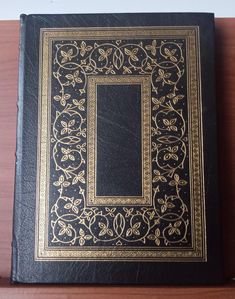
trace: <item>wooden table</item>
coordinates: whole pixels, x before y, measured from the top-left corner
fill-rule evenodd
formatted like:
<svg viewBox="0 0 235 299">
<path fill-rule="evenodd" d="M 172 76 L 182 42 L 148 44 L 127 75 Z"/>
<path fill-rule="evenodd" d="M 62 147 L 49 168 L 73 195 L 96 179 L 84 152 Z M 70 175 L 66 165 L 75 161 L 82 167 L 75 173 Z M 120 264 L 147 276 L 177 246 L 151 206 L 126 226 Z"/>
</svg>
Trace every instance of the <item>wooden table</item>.
<svg viewBox="0 0 235 299">
<path fill-rule="evenodd" d="M 15 151 L 17 106 L 18 48 L 19 34 L 19 21 L 0 21 L 0 138 L 1 142 L 0 149 L 0 298 L 39 298 L 62 299 L 82 298 L 102 299 L 111 298 L 165 298 L 173 297 L 178 298 L 235 298 L 235 283 L 231 282 L 235 274 L 235 150 L 235 19 L 216 19 L 216 60 L 218 112 L 219 130 L 220 178 L 222 222 L 224 257 L 224 271 L 228 281 L 227 285 L 212 287 L 140 287 L 127 287 L 49 286 L 22 286 L 16 285 L 12 286 L 9 282 L 11 257 L 12 213 L 13 207 Z"/>
</svg>

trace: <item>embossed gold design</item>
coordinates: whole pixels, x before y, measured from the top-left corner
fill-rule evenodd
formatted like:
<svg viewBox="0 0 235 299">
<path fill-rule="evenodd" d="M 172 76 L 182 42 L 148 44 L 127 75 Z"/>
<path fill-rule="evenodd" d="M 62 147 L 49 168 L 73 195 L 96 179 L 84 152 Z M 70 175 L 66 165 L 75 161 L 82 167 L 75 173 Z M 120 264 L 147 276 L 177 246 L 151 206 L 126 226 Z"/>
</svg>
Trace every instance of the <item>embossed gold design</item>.
<svg viewBox="0 0 235 299">
<path fill-rule="evenodd" d="M 206 260 L 206 240 L 204 202 L 204 186 L 203 171 L 200 78 L 198 35 L 198 27 L 169 28 L 165 27 L 131 28 L 93 28 L 41 30 L 42 69 L 41 73 L 39 117 L 38 190 L 35 250 L 35 259 L 44 260 L 110 260 L 181 261 L 185 260 L 200 261 Z M 86 171 L 87 133 L 89 142 L 89 130 L 86 126 L 87 88 L 90 78 L 114 77 L 121 76 L 123 81 L 130 76 L 148 77 L 151 81 L 151 127 L 152 191 L 151 206 L 140 206 L 112 207 L 110 202 L 108 207 L 86 206 L 86 183 L 89 190 Z M 52 72 L 60 88 L 58 94 L 51 96 L 53 89 L 50 81 L 52 70 L 49 65 L 52 61 L 57 70 Z M 48 196 L 52 182 L 57 189 L 58 197 L 50 210 Z M 50 169 L 50 146 L 52 146 L 53 161 L 56 172 L 56 180 L 49 179 Z M 182 80 L 187 71 L 187 94 L 179 93 L 179 86 L 185 84 Z M 50 101 L 55 101 L 57 109 L 54 119 L 51 112 Z M 68 194 L 73 185 L 78 187 L 77 197 Z M 189 201 L 185 202 L 182 195 L 188 187 Z M 52 230 L 52 238 L 50 239 L 48 228 L 48 220 Z M 187 117 L 182 112 L 187 103 Z M 187 172 L 185 163 L 189 164 L 189 174 L 186 178 Z M 75 99 L 72 90 L 77 91 L 79 95 Z M 186 43 L 184 55 L 182 44 Z M 49 131 L 52 122 L 52 132 Z"/>
</svg>

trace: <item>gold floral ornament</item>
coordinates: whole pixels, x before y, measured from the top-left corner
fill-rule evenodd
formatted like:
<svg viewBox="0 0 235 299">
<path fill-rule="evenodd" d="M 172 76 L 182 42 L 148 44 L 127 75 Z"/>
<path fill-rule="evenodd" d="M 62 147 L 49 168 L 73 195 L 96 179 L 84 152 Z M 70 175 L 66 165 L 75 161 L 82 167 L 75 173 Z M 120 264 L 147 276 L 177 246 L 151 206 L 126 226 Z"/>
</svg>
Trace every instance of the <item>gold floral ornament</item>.
<svg viewBox="0 0 235 299">
<path fill-rule="evenodd" d="M 61 56 L 63 57 L 61 61 L 62 64 L 72 60 L 73 56 L 72 57 L 73 53 L 73 49 L 72 48 L 70 49 L 66 52 L 61 50 Z"/>
<path fill-rule="evenodd" d="M 66 204 L 65 204 L 64 208 L 68 210 L 72 209 L 71 210 L 75 213 L 78 214 L 79 210 L 78 207 L 80 205 L 81 201 L 81 199 L 74 199 L 74 197 L 70 198 L 72 199 L 69 198 L 69 200 L 70 202 Z"/>
<path fill-rule="evenodd" d="M 161 105 L 165 102 L 165 98 L 167 97 L 163 96 L 158 99 L 154 97 L 152 97 L 152 101 L 154 105 L 153 107 L 153 111 L 154 111 L 160 108 Z"/>
<path fill-rule="evenodd" d="M 178 119 L 175 118 L 173 119 L 169 119 L 171 120 L 165 119 L 163 119 L 163 122 L 165 126 L 166 126 L 168 131 L 176 131 L 178 130 L 176 125 L 174 124 L 176 124 L 176 120 Z"/>
<path fill-rule="evenodd" d="M 138 57 L 135 55 L 137 54 L 139 49 L 137 48 L 132 49 L 134 50 L 130 50 L 126 48 L 124 50 L 125 52 L 129 57 L 132 61 L 139 61 Z"/>
<path fill-rule="evenodd" d="M 66 101 L 70 99 L 71 95 L 69 94 L 63 94 L 62 96 L 58 95 L 54 96 L 54 100 L 59 101 L 62 106 L 65 106 L 66 105 Z"/>
<path fill-rule="evenodd" d="M 69 86 L 70 84 L 74 87 L 76 83 L 82 83 L 83 81 L 79 75 L 80 75 L 80 74 L 79 70 L 77 70 L 72 74 L 68 74 L 65 76 L 69 81 L 68 80 L 65 84 L 64 82 L 64 86 Z"/>
<path fill-rule="evenodd" d="M 100 62 L 106 59 L 108 59 L 108 56 L 110 56 L 112 52 L 112 48 L 110 48 L 106 50 L 102 49 L 100 49 L 98 50 L 100 54 L 99 59 L 98 57 L 98 61 L 100 61 Z"/>
<path fill-rule="evenodd" d="M 152 51 L 151 52 L 151 53 L 154 57 L 156 55 L 157 51 L 157 41 L 155 40 L 153 40 L 151 45 L 149 45 L 145 46 L 146 50 Z"/>
<path fill-rule="evenodd" d="M 76 105 L 77 108 L 81 111 L 85 111 L 85 107 L 83 106 L 85 102 L 85 99 L 79 99 L 81 100 L 73 99 L 73 104 Z"/>
<path fill-rule="evenodd" d="M 168 147 L 167 149 L 168 151 L 169 152 L 164 155 L 164 159 L 165 161 L 168 160 L 172 159 L 178 161 L 178 157 L 176 153 L 178 152 L 178 146 L 173 146 L 175 147 Z"/>
<path fill-rule="evenodd" d="M 187 184 L 188 183 L 184 180 L 180 179 L 178 174 L 175 174 L 174 176 L 174 180 L 170 181 L 169 184 L 170 186 L 174 186 L 178 187 L 178 185 L 183 186 Z"/>
<path fill-rule="evenodd" d="M 156 78 L 156 82 L 161 82 L 162 80 L 162 86 L 166 85 L 164 84 L 169 84 L 169 80 L 166 79 L 169 79 L 171 77 L 171 73 L 168 73 L 163 70 L 164 69 L 159 69 L 158 72 L 159 76 Z"/>
<path fill-rule="evenodd" d="M 173 103 L 176 104 L 178 103 L 178 101 L 184 98 L 184 95 L 180 95 L 180 94 L 176 96 L 177 95 L 173 94 L 172 95 L 171 97 L 171 93 L 169 96 L 168 94 L 168 98 L 172 98 Z"/>
<path fill-rule="evenodd" d="M 179 228 L 182 222 L 180 221 L 175 222 L 172 226 L 172 223 L 169 224 L 169 228 L 170 228 L 168 232 L 169 234 L 170 235 L 175 234 L 180 235 L 181 233 L 180 229 Z"/>
<path fill-rule="evenodd" d="M 169 197 L 165 195 L 165 199 L 159 198 L 158 201 L 161 206 L 161 213 L 163 213 L 167 211 L 167 209 L 171 209 L 175 207 L 175 205 L 169 200 L 172 200 L 172 197 Z"/>
<path fill-rule="evenodd" d="M 85 173 L 85 171 L 83 170 L 79 172 L 73 179 L 72 183 L 73 185 L 79 182 L 85 184 L 85 182 L 86 182 L 84 177 Z"/>
<path fill-rule="evenodd" d="M 104 223 L 100 222 L 98 224 L 100 229 L 101 229 L 99 233 L 99 236 L 103 236 L 107 234 L 112 237 L 113 235 L 113 231 L 107 227 Z"/>
<path fill-rule="evenodd" d="M 128 208 L 125 207 L 123 208 L 126 213 L 125 216 L 126 218 L 131 216 L 134 210 L 133 208 L 128 209 Z"/>
<path fill-rule="evenodd" d="M 167 48 L 164 49 L 165 55 L 165 57 L 170 59 L 171 61 L 175 63 L 177 62 L 177 58 L 174 56 L 176 52 L 176 49 L 173 49 L 171 50 Z"/>
<path fill-rule="evenodd" d="M 111 208 L 105 207 L 105 209 L 108 213 L 110 216 L 115 217 L 114 213 L 116 210 L 116 208 Z"/>
<path fill-rule="evenodd" d="M 84 230 L 81 228 L 79 230 L 79 234 L 78 238 L 79 242 L 79 245 L 82 246 L 85 244 L 86 240 L 88 240 L 92 239 L 92 236 L 88 234 L 89 235 L 86 235 Z"/>
<path fill-rule="evenodd" d="M 84 57 L 86 53 L 92 50 L 92 47 L 91 46 L 87 46 L 85 42 L 83 40 L 80 45 L 80 49 L 79 47 L 80 51 L 80 53 L 82 57 Z"/>
<path fill-rule="evenodd" d="M 85 153 L 86 151 L 86 143 L 84 143 L 80 145 L 79 143 L 77 146 L 77 147 L 80 151 Z M 85 134 L 85 130 L 81 132 L 81 136 L 84 132 L 84 136 L 82 137 L 86 137 Z"/>
<path fill-rule="evenodd" d="M 54 182 L 53 185 L 57 187 L 61 186 L 64 187 L 68 187 L 70 184 L 70 182 L 66 181 L 65 180 L 63 175 L 62 174 L 59 178 L 59 180 Z"/>
<path fill-rule="evenodd" d="M 154 233 L 155 234 L 150 234 L 148 237 L 149 240 L 153 240 L 158 247 L 160 244 L 160 238 L 159 240 L 160 234 L 160 230 L 161 229 L 157 228 Z"/>
<path fill-rule="evenodd" d="M 154 169 L 154 172 L 155 176 L 153 178 L 153 183 L 160 181 L 161 182 L 167 182 L 167 179 L 162 175 L 161 175 L 159 170 Z"/>
<path fill-rule="evenodd" d="M 61 228 L 58 234 L 60 236 L 64 235 L 65 234 L 69 236 L 70 238 L 72 235 L 72 226 L 70 224 L 66 225 L 63 221 L 59 220 L 58 223 Z"/>
<path fill-rule="evenodd" d="M 61 152 L 64 154 L 61 159 L 61 161 L 66 161 L 68 160 L 75 161 L 75 159 L 74 155 L 70 154 L 72 153 L 72 150 L 68 148 L 67 149 L 63 148 L 61 148 Z"/>
<path fill-rule="evenodd" d="M 140 229 L 141 222 L 138 222 L 134 224 L 127 230 L 126 235 L 127 236 L 132 236 L 133 234 L 139 236 L 140 234 L 139 227 Z"/>
<path fill-rule="evenodd" d="M 73 119 L 68 122 L 68 123 L 64 121 L 61 121 L 61 123 L 62 127 L 63 127 L 61 131 L 61 135 L 63 135 L 67 133 L 70 134 L 73 130 L 70 128 L 73 127 L 75 124 L 75 120 Z"/>
</svg>

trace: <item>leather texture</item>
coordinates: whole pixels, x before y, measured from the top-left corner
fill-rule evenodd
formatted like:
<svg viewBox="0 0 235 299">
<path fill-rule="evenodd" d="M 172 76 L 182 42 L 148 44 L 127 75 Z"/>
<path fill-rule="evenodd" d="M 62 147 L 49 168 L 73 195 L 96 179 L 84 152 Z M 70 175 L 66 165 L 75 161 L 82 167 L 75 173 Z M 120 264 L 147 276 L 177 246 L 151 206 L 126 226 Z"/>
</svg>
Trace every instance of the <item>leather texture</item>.
<svg viewBox="0 0 235 299">
<path fill-rule="evenodd" d="M 167 284 L 171 285 L 198 284 L 212 284 L 222 282 L 223 278 L 220 234 L 217 155 L 216 103 L 214 85 L 214 14 L 176 13 L 144 13 L 140 14 L 110 14 L 58 15 L 21 15 L 21 29 L 19 79 L 18 120 L 17 139 L 15 193 L 12 268 L 12 282 L 31 283 L 130 284 Z M 200 36 L 202 95 L 202 111 L 203 127 L 205 195 L 207 254 L 207 261 L 201 262 L 174 261 L 154 262 L 147 262 L 133 261 L 129 262 L 117 261 L 34 261 L 37 162 L 38 109 L 39 55 L 40 28 L 102 27 L 116 27 L 140 26 L 199 26 Z M 140 124 L 140 113 L 131 101 L 126 100 L 127 110 L 122 110 L 120 101 L 120 114 L 113 113 L 113 109 L 118 109 L 113 102 L 114 108 L 98 115 L 98 132 L 105 135 L 106 127 L 113 132 L 98 140 L 97 164 L 98 182 L 98 195 L 110 195 L 115 196 L 125 193 L 130 196 L 142 194 L 140 183 L 142 179 L 141 174 L 140 151 L 135 149 L 140 148 L 141 129 Z M 98 88 L 98 99 L 104 97 L 107 92 L 112 95 L 110 101 L 121 97 L 125 100 L 131 97 L 140 102 L 138 87 L 122 90 L 116 86 Z M 126 168 L 122 169 L 125 174 L 131 167 L 137 176 L 136 185 L 131 185 L 131 175 L 126 175 L 125 179 L 128 183 L 127 189 L 121 180 L 117 183 L 120 188 L 113 189 L 112 183 L 120 174 L 114 162 L 121 159 Z M 129 134 L 129 145 L 122 140 L 124 135 L 120 135 L 116 142 L 124 147 L 129 146 L 125 156 L 120 157 L 120 152 L 115 144 L 112 144 L 112 135 L 117 134 L 120 127 L 120 119 L 124 124 L 124 128 Z M 108 103 L 98 101 L 98 111 L 105 111 Z M 109 159 L 109 152 L 113 147 L 115 159 Z M 132 160 L 125 162 L 132 151 Z M 103 149 L 104 143 L 111 145 Z M 128 121 L 128 115 L 132 118 L 132 122 Z M 134 132 L 133 122 L 137 125 Z M 187 192 L 184 199 L 187 203 Z M 50 190 L 52 197 L 54 189 Z M 188 195 L 191 190 L 187 189 Z"/>
</svg>

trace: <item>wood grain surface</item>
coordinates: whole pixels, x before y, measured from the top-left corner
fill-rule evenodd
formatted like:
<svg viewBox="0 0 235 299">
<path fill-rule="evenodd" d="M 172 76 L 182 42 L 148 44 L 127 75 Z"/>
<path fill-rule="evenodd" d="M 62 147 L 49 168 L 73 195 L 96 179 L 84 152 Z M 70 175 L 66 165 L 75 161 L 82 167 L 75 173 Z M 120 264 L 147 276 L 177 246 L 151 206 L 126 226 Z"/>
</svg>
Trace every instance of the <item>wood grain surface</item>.
<svg viewBox="0 0 235 299">
<path fill-rule="evenodd" d="M 48 298 L 52 299 L 57 298 L 61 299 L 82 298 L 103 299 L 110 298 L 114 299 L 119 298 L 173 298 L 235 298 L 235 285 L 231 282 L 223 286 L 209 287 L 176 287 L 93 287 L 84 286 L 80 287 L 66 286 L 13 286 L 9 283 L 11 255 L 12 218 L 14 187 L 15 155 L 17 100 L 18 58 L 19 21 L 0 21 L 0 138 L 1 142 L 0 149 L 0 297 L 5 299 L 12 298 Z M 235 275 L 235 158 L 235 19 L 216 19 L 216 71 L 217 81 L 216 85 L 217 93 L 218 111 L 220 180 L 222 221 L 222 237 L 224 252 L 224 271 L 227 278 L 230 282 Z"/>
<path fill-rule="evenodd" d="M 224 266 L 225 274 L 228 278 L 235 277 L 235 202 L 235 18 L 231 19 L 216 19 L 216 90 L 217 100 L 218 122 L 219 142 L 218 146 L 219 150 L 219 169 L 220 187 L 221 209 L 222 210 L 221 217 L 222 238 L 224 254 Z"/>
<path fill-rule="evenodd" d="M 17 106 L 18 62 L 19 29 L 19 21 L 1 21 L 0 24 L 0 138 L 1 142 L 0 149 L 0 237 L 0 277 L 7 277 L 10 275 L 11 253 L 12 220 L 14 185 L 15 163 L 16 128 Z"/>
</svg>

